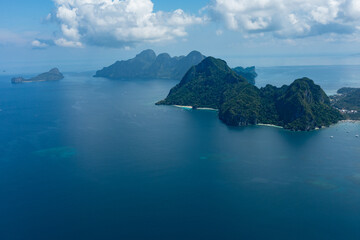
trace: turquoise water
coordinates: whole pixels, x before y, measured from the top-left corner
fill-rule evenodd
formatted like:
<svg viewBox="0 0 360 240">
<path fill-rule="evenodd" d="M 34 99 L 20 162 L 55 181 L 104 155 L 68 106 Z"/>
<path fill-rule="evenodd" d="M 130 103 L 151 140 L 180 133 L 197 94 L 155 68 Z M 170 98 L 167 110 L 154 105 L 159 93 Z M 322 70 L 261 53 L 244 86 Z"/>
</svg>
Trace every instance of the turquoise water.
<svg viewBox="0 0 360 240">
<path fill-rule="evenodd" d="M 292 132 L 272 127 L 256 126 L 241 128 L 228 127 L 219 121 L 216 112 L 187 110 L 169 106 L 154 106 L 155 102 L 165 97 L 176 81 L 158 80 L 115 81 L 91 78 L 91 74 L 66 74 L 63 81 L 11 85 L 8 76 L 0 77 L 0 239 L 238 239 L 360 239 L 360 138 L 355 137 L 360 131 L 360 123 L 340 123 L 329 128 L 311 132 Z M 356 72 L 360 73 L 360 67 L 345 70 L 350 77 L 339 80 L 329 79 L 329 71 L 333 72 L 332 76 L 345 68 L 333 66 L 322 75 L 319 68 L 307 72 L 317 76 L 318 81 L 328 92 L 340 87 L 359 84 L 356 79 Z M 273 84 L 283 84 L 298 73 L 298 67 L 275 74 L 278 68 L 259 69 L 258 85 L 263 85 L 266 77 Z"/>
</svg>

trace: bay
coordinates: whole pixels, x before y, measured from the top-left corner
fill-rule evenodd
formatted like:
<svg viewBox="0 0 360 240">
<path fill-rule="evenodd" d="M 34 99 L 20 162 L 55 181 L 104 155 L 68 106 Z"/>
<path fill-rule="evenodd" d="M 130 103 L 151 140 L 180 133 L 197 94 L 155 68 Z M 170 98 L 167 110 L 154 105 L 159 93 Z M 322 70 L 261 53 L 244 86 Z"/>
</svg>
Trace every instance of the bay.
<svg viewBox="0 0 360 240">
<path fill-rule="evenodd" d="M 155 102 L 165 97 L 171 87 L 178 82 L 170 80 L 145 80 L 121 81 L 92 78 L 90 73 L 79 74 L 67 73 L 62 81 L 54 82 L 43 82 L 14 85 L 10 84 L 10 76 L 0 76 L 0 239 L 360 239 L 360 139 L 354 136 L 360 134 L 360 123 L 344 122 L 323 130 L 308 132 L 295 132 L 264 126 L 255 126 L 236 128 L 228 127 L 219 121 L 216 112 L 187 110 L 168 106 L 155 106 Z M 303 74 L 312 78 L 330 94 L 343 86 L 359 87 L 360 66 L 328 66 L 306 67 L 286 67 L 258 68 L 257 86 L 263 86 L 268 83 L 280 86 L 289 83 Z"/>
</svg>

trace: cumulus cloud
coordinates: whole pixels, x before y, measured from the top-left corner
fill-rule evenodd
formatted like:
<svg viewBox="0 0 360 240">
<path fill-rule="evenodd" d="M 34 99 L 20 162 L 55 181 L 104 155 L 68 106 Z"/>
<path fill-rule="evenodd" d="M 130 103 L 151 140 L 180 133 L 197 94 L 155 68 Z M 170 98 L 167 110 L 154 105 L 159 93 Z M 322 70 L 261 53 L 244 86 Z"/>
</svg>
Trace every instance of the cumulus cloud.
<svg viewBox="0 0 360 240">
<path fill-rule="evenodd" d="M 271 32 L 274 36 L 282 38 L 297 38 L 318 35 L 327 33 L 344 34 L 351 34 L 359 30 L 360 24 L 360 0 L 214 0 L 206 7 L 212 19 L 223 22 L 228 29 L 242 32 L 245 34 Z"/>
<path fill-rule="evenodd" d="M 49 45 L 45 43 L 38 40 L 33 40 L 31 43 L 31 45 L 35 48 L 45 48 L 49 46 Z"/>
<path fill-rule="evenodd" d="M 59 38 L 61 39 L 56 39 L 55 42 L 56 45 L 64 47 L 83 47 L 83 44 L 81 42 L 77 41 L 70 41 L 64 38 Z"/>
<path fill-rule="evenodd" d="M 34 40 L 31 43 L 32 48 L 35 49 L 45 49 L 49 47 L 50 46 L 54 46 L 55 44 L 53 40 L 49 39 L 44 39 L 38 38 Z"/>
<path fill-rule="evenodd" d="M 81 47 L 85 45 L 94 45 L 110 47 L 125 47 L 140 42 L 154 42 L 173 39 L 177 37 L 182 37 L 187 36 L 186 27 L 204 22 L 202 18 L 189 15 L 180 9 L 172 12 L 154 12 L 152 0 L 55 0 L 56 8 L 56 18 L 61 27 L 62 37 L 54 41 L 57 45 L 69 47 Z"/>
</svg>

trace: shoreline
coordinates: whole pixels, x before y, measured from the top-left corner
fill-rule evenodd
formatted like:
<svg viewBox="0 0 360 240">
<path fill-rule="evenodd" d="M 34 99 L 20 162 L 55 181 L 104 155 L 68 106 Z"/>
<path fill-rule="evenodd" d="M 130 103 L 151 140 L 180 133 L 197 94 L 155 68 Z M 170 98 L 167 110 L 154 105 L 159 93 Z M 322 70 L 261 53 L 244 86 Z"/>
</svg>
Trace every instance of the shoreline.
<svg viewBox="0 0 360 240">
<path fill-rule="evenodd" d="M 201 110 L 214 111 L 218 111 L 218 109 L 203 107 L 199 107 L 195 109 L 192 107 L 194 106 L 179 105 L 172 105 L 172 106 L 185 109 L 189 110 L 193 110 L 191 109 L 197 110 Z"/>
<path fill-rule="evenodd" d="M 255 125 L 258 126 L 263 126 L 272 127 L 284 129 L 282 126 L 275 125 L 271 124 L 267 124 L 259 123 Z"/>
<path fill-rule="evenodd" d="M 340 123 L 344 123 L 348 122 L 353 123 L 360 123 L 360 120 L 352 120 L 348 119 L 346 120 L 342 120 L 338 122 Z"/>
<path fill-rule="evenodd" d="M 48 80 L 33 80 L 35 81 L 31 80 L 26 80 L 21 82 L 25 83 L 38 82 L 43 82 Z"/>
<path fill-rule="evenodd" d="M 203 107 L 199 107 L 194 109 L 193 106 L 185 105 L 171 105 L 171 106 L 188 110 L 197 110 L 214 111 L 218 112 L 219 111 L 218 109 Z M 327 127 L 326 126 L 318 127 L 310 131 L 318 131 L 323 129 L 328 128 L 335 125 L 343 123 L 360 123 L 360 120 L 352 120 L 348 119 L 346 120 L 342 120 L 338 122 Z M 288 130 L 281 126 L 280 126 L 272 124 L 257 123 L 259 124 L 255 124 L 255 126 L 260 126 L 271 127 L 275 128 Z"/>
</svg>

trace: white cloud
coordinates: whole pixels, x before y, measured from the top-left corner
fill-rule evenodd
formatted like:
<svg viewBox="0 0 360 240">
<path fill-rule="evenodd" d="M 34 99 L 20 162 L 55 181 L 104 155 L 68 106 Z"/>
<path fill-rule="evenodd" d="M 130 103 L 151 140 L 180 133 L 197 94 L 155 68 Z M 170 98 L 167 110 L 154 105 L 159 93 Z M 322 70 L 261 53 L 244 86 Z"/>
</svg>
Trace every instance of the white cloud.
<svg viewBox="0 0 360 240">
<path fill-rule="evenodd" d="M 323 34 L 325 33 L 348 34 L 354 33 L 360 25 L 360 0 L 214 0 L 206 7 L 212 19 L 223 22 L 228 29 L 242 32 L 244 34 L 264 33 L 269 32 L 274 34 L 275 36 L 285 38 L 304 37 Z"/>
<path fill-rule="evenodd" d="M 66 39 L 62 38 L 55 40 L 55 44 L 59 46 L 66 47 L 81 47 L 83 46 L 81 42 L 75 41 L 70 41 Z"/>
<path fill-rule="evenodd" d="M 52 15 L 50 12 L 45 18 L 46 21 L 50 21 L 52 17 Z"/>
<path fill-rule="evenodd" d="M 54 45 L 54 41 L 50 40 L 48 36 L 46 36 L 39 32 L 33 31 L 26 31 L 18 33 L 9 29 L 1 29 L 0 27 L 0 46 L 8 46 L 27 47 L 31 47 L 34 49 L 43 49 L 50 46 Z"/>
<path fill-rule="evenodd" d="M 49 45 L 45 43 L 38 40 L 35 40 L 31 42 L 31 45 L 35 48 L 45 48 L 49 46 Z"/>
<path fill-rule="evenodd" d="M 131 45 L 138 42 L 154 42 L 172 39 L 178 37 L 182 37 L 187 36 L 186 27 L 195 24 L 203 23 L 204 19 L 186 14 L 181 9 L 171 12 L 153 11 L 153 4 L 151 0 L 55 0 L 56 8 L 56 17 L 61 26 L 61 30 L 63 37 L 54 41 L 58 45 L 72 47 L 80 47 L 85 44 L 112 47 L 122 47 Z"/>
</svg>

